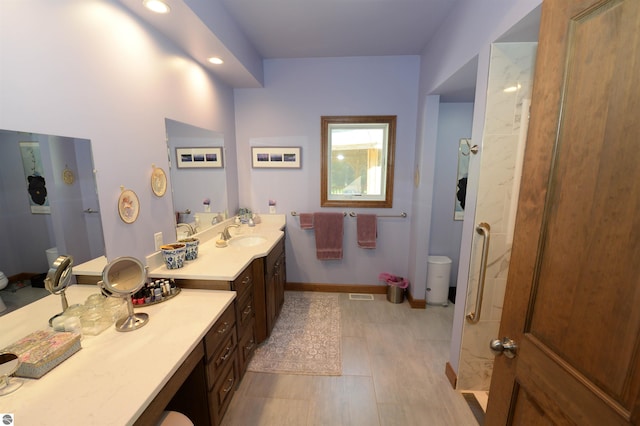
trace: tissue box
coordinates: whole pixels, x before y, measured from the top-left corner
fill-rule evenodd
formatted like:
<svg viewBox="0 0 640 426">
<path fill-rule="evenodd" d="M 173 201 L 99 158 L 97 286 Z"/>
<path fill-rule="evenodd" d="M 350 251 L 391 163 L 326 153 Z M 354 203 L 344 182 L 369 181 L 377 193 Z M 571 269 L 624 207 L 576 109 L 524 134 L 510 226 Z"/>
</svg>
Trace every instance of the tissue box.
<svg viewBox="0 0 640 426">
<path fill-rule="evenodd" d="M 31 378 L 40 378 L 75 353 L 81 349 L 80 342 L 80 334 L 69 332 L 56 332 L 45 330 L 41 330 L 30 334 L 11 345 L 3 349 L 0 352 L 11 352 L 17 354 L 21 363 L 15 374 L 17 376 Z"/>
</svg>

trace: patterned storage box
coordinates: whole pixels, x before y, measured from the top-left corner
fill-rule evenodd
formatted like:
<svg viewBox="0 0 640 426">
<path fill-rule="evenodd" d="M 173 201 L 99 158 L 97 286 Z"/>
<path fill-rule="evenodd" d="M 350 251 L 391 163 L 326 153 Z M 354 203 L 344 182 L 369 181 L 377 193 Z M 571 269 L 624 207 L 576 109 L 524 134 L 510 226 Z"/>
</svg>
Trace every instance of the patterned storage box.
<svg viewBox="0 0 640 426">
<path fill-rule="evenodd" d="M 58 332 L 42 330 L 32 333 L 0 351 L 16 353 L 19 357 L 21 363 L 15 374 L 17 376 L 31 378 L 40 378 L 75 353 L 81 349 L 80 340 L 80 335 L 76 333 L 66 332 Z"/>
</svg>

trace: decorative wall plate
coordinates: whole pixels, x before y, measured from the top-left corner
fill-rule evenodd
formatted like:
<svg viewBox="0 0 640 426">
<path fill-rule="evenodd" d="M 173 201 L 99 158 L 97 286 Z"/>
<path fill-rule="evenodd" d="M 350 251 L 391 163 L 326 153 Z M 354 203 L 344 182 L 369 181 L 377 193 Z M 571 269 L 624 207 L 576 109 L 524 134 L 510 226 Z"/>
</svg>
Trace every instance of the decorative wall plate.
<svg viewBox="0 0 640 426">
<path fill-rule="evenodd" d="M 151 177 L 151 187 L 153 192 L 156 196 L 161 197 L 166 193 L 167 185 L 167 178 L 165 173 L 163 169 L 158 167 L 154 167 Z"/>
<path fill-rule="evenodd" d="M 70 185 L 74 183 L 75 179 L 74 172 L 67 167 L 65 167 L 62 174 L 63 180 L 66 184 Z"/>
<path fill-rule="evenodd" d="M 139 201 L 137 196 L 134 191 L 127 189 L 123 189 L 118 200 L 118 210 L 120 217 L 124 222 L 129 224 L 135 222 L 138 216 L 139 212 Z"/>
</svg>

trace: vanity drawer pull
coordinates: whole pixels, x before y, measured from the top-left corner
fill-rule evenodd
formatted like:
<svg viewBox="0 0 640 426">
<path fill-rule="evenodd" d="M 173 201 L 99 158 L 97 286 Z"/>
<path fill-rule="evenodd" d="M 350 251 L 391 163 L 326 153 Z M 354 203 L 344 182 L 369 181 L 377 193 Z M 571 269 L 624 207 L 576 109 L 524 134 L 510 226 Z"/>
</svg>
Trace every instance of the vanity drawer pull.
<svg viewBox="0 0 640 426">
<path fill-rule="evenodd" d="M 244 314 L 245 316 L 251 313 L 252 311 L 252 307 L 250 303 L 248 306 L 247 304 L 247 306 L 243 312 L 243 316 Z"/>
<path fill-rule="evenodd" d="M 220 356 L 219 361 L 217 364 L 218 366 L 228 359 L 228 358 L 231 353 L 232 349 L 232 345 L 230 345 L 226 347 L 225 352 L 224 354 Z"/>
<path fill-rule="evenodd" d="M 249 342 L 249 344 L 245 346 L 245 350 L 246 352 L 250 352 L 253 348 L 255 345 L 255 340 L 252 338 Z"/>
<path fill-rule="evenodd" d="M 227 393 L 233 388 L 234 380 L 234 378 L 232 377 L 228 379 L 229 385 L 227 388 L 222 389 L 222 392 L 226 394 Z"/>
<path fill-rule="evenodd" d="M 222 327 L 218 329 L 217 333 L 220 334 L 225 334 L 223 333 L 227 332 L 229 324 L 225 320 Z"/>
<path fill-rule="evenodd" d="M 244 285 L 249 284 L 247 283 L 251 282 L 251 277 L 249 276 L 247 276 L 243 278 L 242 283 Z"/>
</svg>

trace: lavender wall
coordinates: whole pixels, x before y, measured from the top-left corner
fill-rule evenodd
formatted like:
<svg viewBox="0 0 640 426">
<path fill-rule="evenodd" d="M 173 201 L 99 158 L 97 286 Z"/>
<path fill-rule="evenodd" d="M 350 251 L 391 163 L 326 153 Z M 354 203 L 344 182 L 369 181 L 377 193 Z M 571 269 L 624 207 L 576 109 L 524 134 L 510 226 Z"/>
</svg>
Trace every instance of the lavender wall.
<svg viewBox="0 0 640 426">
<path fill-rule="evenodd" d="M 438 133 L 436 151 L 436 163 L 434 171 L 434 182 L 429 249 L 429 254 L 449 257 L 452 261 L 451 273 L 449 286 L 456 286 L 458 262 L 460 253 L 460 245 L 462 233 L 462 221 L 455 221 L 453 215 L 457 177 L 458 151 L 459 139 L 471 137 L 471 130 L 473 111 L 473 103 L 441 103 L 439 112 Z"/>
<path fill-rule="evenodd" d="M 542 0 L 497 0 L 489 2 L 479 2 L 472 0 L 459 0 L 452 11 L 442 23 L 421 54 L 420 79 L 418 92 L 420 97 L 418 115 L 421 119 L 416 130 L 416 149 L 414 165 L 420 176 L 420 184 L 414 191 L 414 200 L 423 200 L 414 204 L 414 213 L 412 221 L 411 254 L 409 277 L 417 285 L 413 292 L 415 298 L 425 294 L 427 272 L 426 259 L 430 238 L 430 227 L 432 214 L 430 202 L 434 184 L 433 165 L 432 160 L 436 154 L 437 132 L 430 129 L 437 121 L 439 96 L 434 94 L 443 83 L 477 55 L 487 65 L 489 60 L 480 56 L 488 52 L 489 44 L 519 21 L 540 4 Z M 486 93 L 482 88 L 487 84 L 477 79 L 478 84 L 475 99 L 474 121 L 472 135 L 475 140 L 481 139 Z M 479 62 L 478 78 L 483 79 L 483 73 L 479 68 L 484 65 Z M 463 225 L 463 246 L 470 243 L 465 240 L 465 225 Z M 461 258 L 461 264 L 469 261 Z M 466 283 L 466 275 L 462 278 Z M 468 266 L 464 274 L 468 273 Z"/>
<path fill-rule="evenodd" d="M 352 218 L 345 218 L 344 257 L 339 261 L 320 261 L 315 258 L 314 232 L 300 230 L 298 220 L 289 212 L 344 211 L 336 208 L 320 208 L 320 116 L 325 115 L 397 115 L 396 160 L 393 209 L 347 209 L 358 212 L 384 214 L 410 212 L 413 183 L 412 159 L 414 152 L 417 105 L 417 93 L 419 58 L 415 56 L 297 59 L 265 60 L 265 87 L 261 89 L 237 89 L 235 95 L 240 198 L 240 205 L 264 213 L 268 210 L 268 199 L 275 199 L 277 212 L 287 214 L 287 279 L 293 282 L 332 284 L 378 284 L 377 274 L 384 271 L 406 276 L 408 269 L 410 223 L 408 219 L 385 218 L 378 221 L 378 247 L 374 250 L 358 249 L 356 243 L 356 221 Z M 302 146 L 302 169 L 251 169 L 251 146 Z"/>
<path fill-rule="evenodd" d="M 151 164 L 168 169 L 164 117 L 225 133 L 225 140 L 235 141 L 233 90 L 209 74 L 161 35 L 134 17 L 116 1 L 61 1 L 0 2 L 0 94 L 0 128 L 90 139 L 92 143 L 104 234 L 108 258 L 126 255 L 142 258 L 154 250 L 153 232 L 163 231 L 166 240 L 175 235 L 173 209 L 170 196 L 156 197 L 150 189 Z M 136 192 L 140 200 L 140 216 L 136 222 L 128 225 L 120 220 L 116 208 L 121 185 Z M 232 174 L 229 193 L 237 193 L 235 163 L 227 170 Z M 235 148 L 232 142 L 228 155 L 235 156 Z"/>
</svg>

